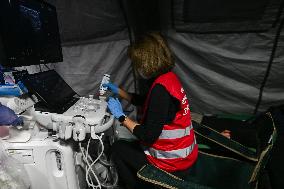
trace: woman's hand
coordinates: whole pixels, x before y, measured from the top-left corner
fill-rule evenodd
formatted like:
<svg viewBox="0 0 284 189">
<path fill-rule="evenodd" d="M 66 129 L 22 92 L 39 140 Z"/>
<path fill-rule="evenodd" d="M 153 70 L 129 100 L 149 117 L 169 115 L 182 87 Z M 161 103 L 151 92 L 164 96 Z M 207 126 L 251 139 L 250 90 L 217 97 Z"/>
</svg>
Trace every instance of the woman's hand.
<svg viewBox="0 0 284 189">
<path fill-rule="evenodd" d="M 120 88 L 116 85 L 112 83 L 106 83 L 108 84 L 103 84 L 103 87 L 108 87 L 106 88 L 115 94 L 115 95 L 119 95 L 122 98 L 128 101 L 129 102 L 131 102 L 132 96 L 132 95 Z"/>
<path fill-rule="evenodd" d="M 110 111 L 114 116 L 117 120 L 120 116 L 126 115 L 123 112 L 121 104 L 117 98 L 110 97 L 107 103 L 108 103 L 108 107 Z"/>
<path fill-rule="evenodd" d="M 225 130 L 221 132 L 222 135 L 230 139 L 231 137 L 231 131 L 227 130 Z"/>
<path fill-rule="evenodd" d="M 110 82 L 102 85 L 104 86 L 102 87 L 108 87 L 106 88 L 115 94 L 118 95 L 119 94 L 119 90 L 118 86 Z"/>
<path fill-rule="evenodd" d="M 108 107 L 110 111 L 114 116 L 117 120 L 120 116 L 125 116 L 125 114 L 123 112 L 121 104 L 117 98 L 110 97 L 108 103 Z M 134 128 L 135 128 L 137 124 L 138 126 L 138 123 L 134 121 L 127 117 L 126 117 L 122 124 L 127 128 L 133 133 Z"/>
</svg>

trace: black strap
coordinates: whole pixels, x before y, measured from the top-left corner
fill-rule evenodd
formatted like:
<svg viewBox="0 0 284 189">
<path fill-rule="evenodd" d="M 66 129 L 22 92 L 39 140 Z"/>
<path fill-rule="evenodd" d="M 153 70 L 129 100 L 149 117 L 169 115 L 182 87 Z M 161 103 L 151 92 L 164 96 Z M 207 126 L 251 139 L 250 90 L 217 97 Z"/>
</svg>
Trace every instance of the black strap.
<svg viewBox="0 0 284 189">
<path fill-rule="evenodd" d="M 193 121 L 192 123 L 194 130 L 194 132 L 198 135 L 207 139 L 241 156 L 252 161 L 258 161 L 258 157 L 256 153 L 256 152 L 245 146 L 233 140 L 229 139 L 226 137 L 225 137 L 218 132 L 207 126 L 198 123 Z"/>
<path fill-rule="evenodd" d="M 153 165 L 149 164 L 147 164 L 141 168 L 137 173 L 138 178 L 156 185 L 162 186 L 163 188 L 174 189 L 212 189 L 214 188 L 210 187 L 198 184 L 191 181 L 186 180 L 186 181 L 179 178 L 169 173 L 158 168 Z"/>
<path fill-rule="evenodd" d="M 259 176 L 264 169 L 270 157 L 271 153 L 272 150 L 277 138 L 277 129 L 275 124 L 274 119 L 271 113 L 272 112 L 267 112 L 265 115 L 269 117 L 271 119 L 272 123 L 273 130 L 267 146 L 261 153 L 259 157 L 259 160 L 256 165 L 252 175 L 249 182 L 252 183 L 256 183 L 259 177 Z"/>
</svg>

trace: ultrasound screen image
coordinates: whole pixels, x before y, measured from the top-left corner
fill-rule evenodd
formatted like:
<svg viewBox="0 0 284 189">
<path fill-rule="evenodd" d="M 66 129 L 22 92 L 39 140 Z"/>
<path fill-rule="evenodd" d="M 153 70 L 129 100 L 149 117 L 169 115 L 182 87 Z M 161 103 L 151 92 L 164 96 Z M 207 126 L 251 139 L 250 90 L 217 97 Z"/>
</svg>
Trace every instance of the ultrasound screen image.
<svg viewBox="0 0 284 189">
<path fill-rule="evenodd" d="M 42 26 L 40 18 L 40 12 L 37 11 L 22 5 L 20 5 L 19 8 L 20 11 L 25 18 L 29 19 L 29 20 L 31 23 L 32 27 L 34 30 L 35 31 L 40 31 Z"/>
</svg>

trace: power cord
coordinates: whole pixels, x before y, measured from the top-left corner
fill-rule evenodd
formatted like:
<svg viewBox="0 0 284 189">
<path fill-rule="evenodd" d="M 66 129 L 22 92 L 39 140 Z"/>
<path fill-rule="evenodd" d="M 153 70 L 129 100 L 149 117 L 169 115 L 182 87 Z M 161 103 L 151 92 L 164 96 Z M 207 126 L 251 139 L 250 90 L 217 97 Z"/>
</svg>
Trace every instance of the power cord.
<svg viewBox="0 0 284 189">
<path fill-rule="evenodd" d="M 80 149 L 84 158 L 86 163 L 87 163 L 86 169 L 86 181 L 89 187 L 93 187 L 91 188 L 95 189 L 99 188 L 100 189 L 102 188 L 102 186 L 98 177 L 92 168 L 93 165 L 99 160 L 102 155 L 104 151 L 104 145 L 102 139 L 102 138 L 104 134 L 102 133 L 100 136 L 96 135 L 98 140 L 99 140 L 102 147 L 102 149 L 100 153 L 97 158 L 93 161 L 92 160 L 88 153 L 89 149 L 90 141 L 92 139 L 89 139 L 87 146 L 86 152 L 84 153 L 85 150 L 84 150 L 80 141 L 79 145 Z M 90 174 L 90 170 L 91 172 L 95 178 L 97 183 L 97 185 L 94 185 L 92 178 Z M 93 163 L 90 163 L 91 161 Z M 90 162 L 89 161 L 90 159 Z"/>
<path fill-rule="evenodd" d="M 118 181 L 118 175 L 116 171 L 114 170 L 113 169 L 113 164 L 111 163 L 109 163 L 105 160 L 103 160 L 104 150 L 104 144 L 102 138 L 104 135 L 104 133 L 103 133 L 99 136 L 97 135 L 96 134 L 94 139 L 96 140 L 96 139 L 100 141 L 101 150 L 96 159 L 94 161 L 92 158 L 89 153 L 89 150 L 91 138 L 88 141 L 86 149 L 84 149 L 81 145 L 81 143 L 79 143 L 80 149 L 82 153 L 83 157 L 87 164 L 86 169 L 86 176 L 85 174 L 86 181 L 89 187 L 92 187 L 92 189 L 101 189 L 102 187 L 105 188 L 113 188 L 117 185 Z M 100 181 L 98 176 L 96 174 L 93 169 L 93 166 L 99 161 L 102 165 L 110 167 L 110 169 L 109 171 L 113 174 L 114 179 L 112 184 L 108 184 Z M 97 185 L 94 185 L 92 178 L 92 174 L 93 175 L 97 183 Z M 98 150 L 99 152 L 99 148 L 98 146 Z"/>
<path fill-rule="evenodd" d="M 101 151 L 98 156 L 91 164 L 88 168 L 86 172 L 86 175 L 89 175 L 90 168 L 91 169 L 93 173 L 92 167 L 94 164 L 98 162 L 104 151 L 104 145 L 102 139 L 102 138 L 104 134 L 103 132 L 100 136 L 96 135 L 98 140 L 100 141 L 101 147 Z M 101 187 L 101 184 L 98 178 L 96 177 L 97 182 L 100 184 Z M 88 153 L 89 143 L 88 141 L 87 150 L 87 155 Z"/>
<path fill-rule="evenodd" d="M 86 154 L 85 156 L 84 150 L 81 144 L 81 143 L 80 141 L 79 146 L 81 151 L 84 159 L 87 164 L 86 168 L 86 170 L 89 165 L 90 167 L 90 164 L 88 160 Z M 92 187 L 94 189 L 100 188 L 101 189 L 101 188 L 99 181 L 97 186 L 93 184 L 92 180 L 91 183 L 89 181 L 86 175 L 86 181 L 89 187 Z M 96 176 L 97 175 L 93 172 L 92 172 L 95 178 L 98 179 Z"/>
</svg>

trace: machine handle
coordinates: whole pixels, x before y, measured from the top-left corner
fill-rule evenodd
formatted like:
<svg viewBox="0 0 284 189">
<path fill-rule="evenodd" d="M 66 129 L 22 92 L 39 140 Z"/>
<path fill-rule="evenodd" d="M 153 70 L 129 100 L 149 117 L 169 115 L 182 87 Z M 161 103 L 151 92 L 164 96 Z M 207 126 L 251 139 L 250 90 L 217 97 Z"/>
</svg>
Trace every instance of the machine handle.
<svg viewBox="0 0 284 189">
<path fill-rule="evenodd" d="M 113 124 L 114 120 L 114 116 L 107 113 L 106 115 L 110 117 L 108 121 L 105 123 L 101 125 L 98 125 L 94 127 L 94 132 L 96 133 L 100 133 L 105 131 L 110 128 Z"/>
</svg>

